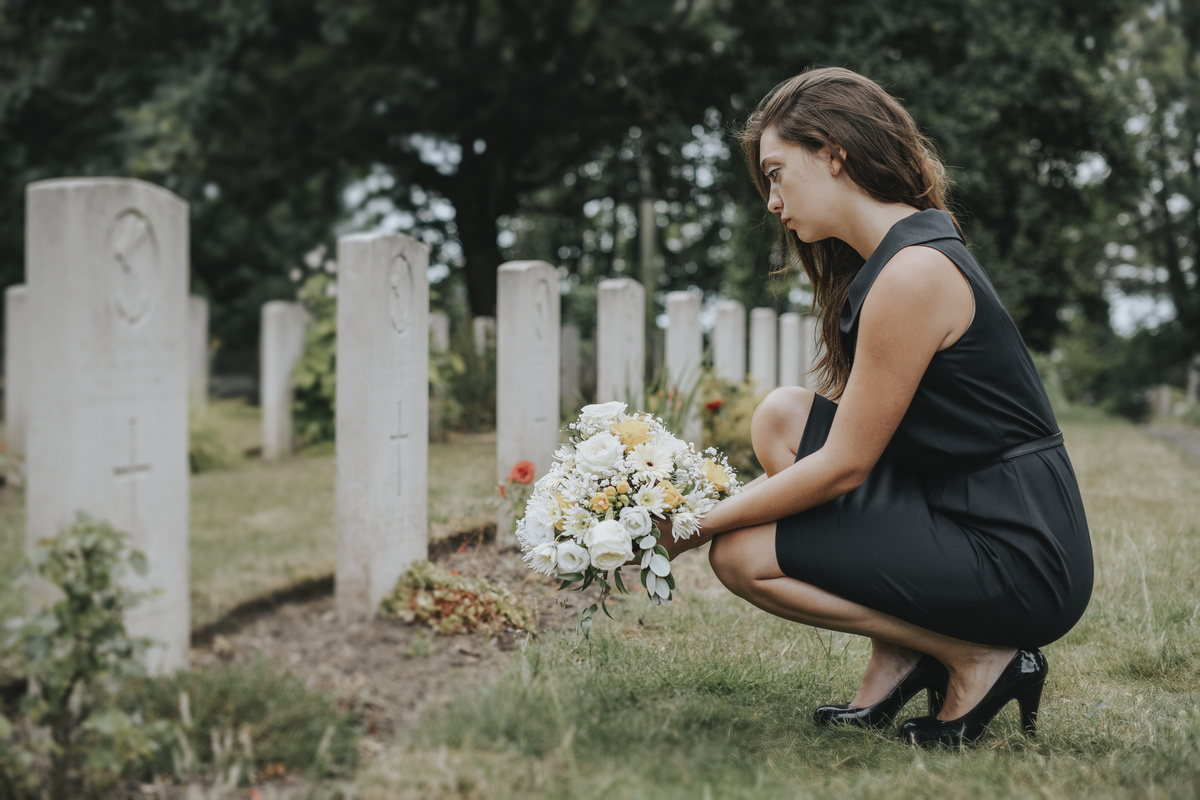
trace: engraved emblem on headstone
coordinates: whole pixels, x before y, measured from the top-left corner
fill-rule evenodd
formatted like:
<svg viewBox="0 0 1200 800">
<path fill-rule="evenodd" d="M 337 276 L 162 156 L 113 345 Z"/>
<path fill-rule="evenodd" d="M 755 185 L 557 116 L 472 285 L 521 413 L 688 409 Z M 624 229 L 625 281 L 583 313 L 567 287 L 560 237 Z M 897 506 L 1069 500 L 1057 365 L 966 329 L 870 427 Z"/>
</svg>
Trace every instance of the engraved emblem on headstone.
<svg viewBox="0 0 1200 800">
<path fill-rule="evenodd" d="M 403 253 L 398 253 L 390 265 L 389 284 L 389 303 L 392 326 L 399 335 L 403 336 L 408 330 L 412 314 L 411 310 L 412 302 L 415 293 L 414 276 L 411 264 Z"/>
<path fill-rule="evenodd" d="M 542 340 L 546 339 L 548 332 L 547 328 L 549 319 L 549 314 L 552 295 L 551 294 L 552 288 L 548 279 L 543 278 L 537 281 L 534 291 L 534 332 L 537 339 Z"/>
<path fill-rule="evenodd" d="M 135 209 L 127 209 L 117 216 L 109 231 L 107 252 L 112 256 L 112 298 L 117 315 L 131 326 L 144 319 L 153 306 L 160 270 L 159 248 L 153 227 L 147 218 Z"/>
</svg>

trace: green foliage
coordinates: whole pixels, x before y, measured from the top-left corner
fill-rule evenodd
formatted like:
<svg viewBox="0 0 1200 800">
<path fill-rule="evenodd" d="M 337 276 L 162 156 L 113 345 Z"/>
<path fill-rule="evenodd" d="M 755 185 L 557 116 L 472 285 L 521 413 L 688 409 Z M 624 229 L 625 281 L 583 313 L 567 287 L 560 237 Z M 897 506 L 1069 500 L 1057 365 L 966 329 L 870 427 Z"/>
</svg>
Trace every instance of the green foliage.
<svg viewBox="0 0 1200 800">
<path fill-rule="evenodd" d="M 336 277 L 329 271 L 314 271 L 301 284 L 298 291 L 298 300 L 306 308 L 312 320 L 306 331 L 304 352 L 294 368 L 293 421 L 297 438 L 302 444 L 309 445 L 334 440 L 336 427 L 336 328 L 337 324 Z"/>
<path fill-rule="evenodd" d="M 494 347 L 488 346 L 482 354 L 476 352 L 470 333 L 465 324 L 457 335 L 452 336 L 450 350 L 444 353 L 431 352 L 431 383 L 439 388 L 436 395 L 441 429 L 462 432 L 482 432 L 496 430 L 496 355 Z"/>
<path fill-rule="evenodd" d="M 533 614 L 503 586 L 492 584 L 484 578 L 469 580 L 447 572 L 428 561 L 417 561 L 399 580 L 395 588 L 381 603 L 381 614 L 397 617 L 406 622 L 423 624 L 439 634 L 453 634 L 478 631 L 495 632 L 511 629 L 531 630 L 534 626 Z"/>
<path fill-rule="evenodd" d="M 189 458 L 190 470 L 192 474 L 228 469 L 236 461 L 225 442 L 215 419 L 208 413 L 199 411 L 194 406 L 189 409 Z"/>
<path fill-rule="evenodd" d="M 763 470 L 754 453 L 751 437 L 751 421 L 758 405 L 765 395 L 756 392 L 750 379 L 735 383 L 717 377 L 711 371 L 707 371 L 701 383 L 700 399 L 702 403 L 703 447 L 714 447 L 728 458 L 729 464 L 736 470 L 739 481 L 745 483 L 762 474 Z"/>
<path fill-rule="evenodd" d="M 176 674 L 170 677 L 136 680 L 125 686 L 119 698 L 120 706 L 130 711 L 138 709 L 152 718 L 170 720 L 177 730 L 170 746 L 159 751 L 149 765 L 154 774 L 172 774 L 182 780 L 209 773 L 227 779 L 232 770 L 248 779 L 266 770 L 279 771 L 279 764 L 287 771 L 317 777 L 348 774 L 357 764 L 353 720 L 326 695 L 308 689 L 301 679 L 262 659 L 246 664 L 224 664 Z"/>
<path fill-rule="evenodd" d="M 139 715 L 116 708 L 111 687 L 116 681 L 143 673 L 140 660 L 152 642 L 128 635 L 123 616 L 142 596 L 126 586 L 130 571 L 145 574 L 145 556 L 130 548 L 127 535 L 104 523 L 81 516 L 75 524 L 53 539 L 39 543 L 45 549 L 36 566 L 42 580 L 60 590 L 60 599 L 28 618 L 8 620 L 6 647 L 20 650 L 27 670 L 30 690 L 22 702 L 21 736 L 11 741 L 12 727 L 7 721 L 0 723 L 0 785 L 17 797 L 48 796 L 56 800 L 102 791 L 114 785 L 123 775 L 159 750 L 167 729 L 162 724 L 145 724 Z"/>
</svg>

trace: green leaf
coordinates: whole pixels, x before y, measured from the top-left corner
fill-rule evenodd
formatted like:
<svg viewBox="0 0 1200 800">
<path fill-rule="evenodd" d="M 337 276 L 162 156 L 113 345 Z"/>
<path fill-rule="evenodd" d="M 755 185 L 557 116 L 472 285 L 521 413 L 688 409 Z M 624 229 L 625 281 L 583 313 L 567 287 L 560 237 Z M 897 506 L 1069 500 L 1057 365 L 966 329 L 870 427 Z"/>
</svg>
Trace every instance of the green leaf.
<svg viewBox="0 0 1200 800">
<path fill-rule="evenodd" d="M 665 547 L 660 544 L 655 546 L 654 551 L 659 554 L 669 559 L 669 554 Z"/>
<path fill-rule="evenodd" d="M 573 573 L 563 573 L 558 576 L 561 580 L 568 582 L 573 582 L 583 580 L 584 576 L 582 573 L 575 572 Z"/>
<path fill-rule="evenodd" d="M 624 594 L 629 594 L 625 586 L 620 572 L 620 568 L 617 568 L 613 574 L 617 589 Z"/>
</svg>

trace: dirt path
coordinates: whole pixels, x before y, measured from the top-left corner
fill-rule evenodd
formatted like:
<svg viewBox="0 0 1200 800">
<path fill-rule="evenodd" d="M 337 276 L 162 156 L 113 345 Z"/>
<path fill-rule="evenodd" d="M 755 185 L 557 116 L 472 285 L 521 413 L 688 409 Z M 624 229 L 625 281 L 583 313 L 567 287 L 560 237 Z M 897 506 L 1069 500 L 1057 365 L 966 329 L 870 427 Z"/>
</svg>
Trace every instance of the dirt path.
<svg viewBox="0 0 1200 800">
<path fill-rule="evenodd" d="M 1150 436 L 1171 443 L 1195 459 L 1200 460 L 1200 431 L 1188 426 L 1178 425 L 1156 424 L 1146 426 L 1142 429 Z"/>
</svg>

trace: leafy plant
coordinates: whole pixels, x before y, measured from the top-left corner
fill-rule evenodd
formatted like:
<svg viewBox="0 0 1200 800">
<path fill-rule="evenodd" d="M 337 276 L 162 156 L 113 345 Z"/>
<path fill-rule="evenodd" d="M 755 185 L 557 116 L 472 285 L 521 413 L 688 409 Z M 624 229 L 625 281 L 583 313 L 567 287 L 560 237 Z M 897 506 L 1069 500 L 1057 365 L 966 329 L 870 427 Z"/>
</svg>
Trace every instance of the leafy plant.
<svg viewBox="0 0 1200 800">
<path fill-rule="evenodd" d="M 495 632 L 513 628 L 527 630 L 534 628 L 532 615 L 525 605 L 502 586 L 492 584 L 483 578 L 470 580 L 448 573 L 428 561 L 417 561 L 399 580 L 395 588 L 381 603 L 381 614 L 397 617 L 406 622 L 424 624 L 439 634 L 452 634 L 478 631 Z"/>
<path fill-rule="evenodd" d="M 0 721 L 0 787 L 15 798 L 47 796 L 55 800 L 103 791 L 115 784 L 122 775 L 157 751 L 168 731 L 162 723 L 145 724 L 138 713 L 116 708 L 112 687 L 119 679 L 143 673 L 140 658 L 152 643 L 147 639 L 129 636 L 123 616 L 143 595 L 128 588 L 125 579 L 130 570 L 144 575 L 146 568 L 145 556 L 130 547 L 127 535 L 104 523 L 81 515 L 74 524 L 55 538 L 38 542 L 45 549 L 35 568 L 42 579 L 60 590 L 59 600 L 26 619 L 8 620 L 6 646 L 20 651 L 25 661 L 29 691 L 20 705 L 24 716 L 15 727 L 7 720 Z"/>
<path fill-rule="evenodd" d="M 230 468 L 234 462 L 234 458 L 223 439 L 217 426 L 209 414 L 201 412 L 193 407 L 189 412 L 189 461 L 191 474 L 196 474 Z"/>
<path fill-rule="evenodd" d="M 751 419 L 764 394 L 755 391 L 752 383 L 748 380 L 736 383 L 719 378 L 707 370 L 701 382 L 700 399 L 703 403 L 701 411 L 704 447 L 714 447 L 728 458 L 729 463 L 744 482 L 762 474 L 763 470 L 754 453 L 751 437 Z"/>
<path fill-rule="evenodd" d="M 333 440 L 335 435 L 336 375 L 336 327 L 337 323 L 336 278 L 332 272 L 315 270 L 298 288 L 298 299 L 311 316 L 312 322 L 306 330 L 304 351 L 293 371 L 293 412 L 294 428 L 299 441 L 307 445 Z"/>
</svg>

